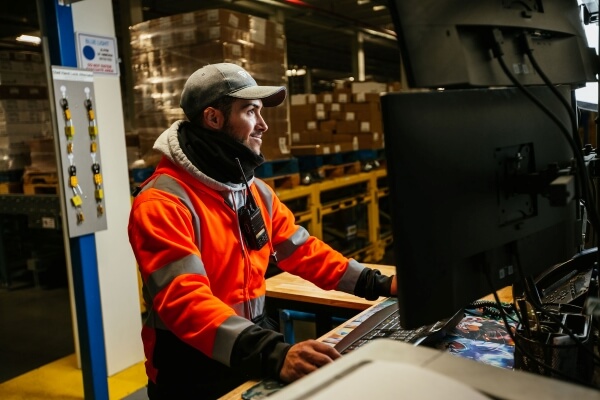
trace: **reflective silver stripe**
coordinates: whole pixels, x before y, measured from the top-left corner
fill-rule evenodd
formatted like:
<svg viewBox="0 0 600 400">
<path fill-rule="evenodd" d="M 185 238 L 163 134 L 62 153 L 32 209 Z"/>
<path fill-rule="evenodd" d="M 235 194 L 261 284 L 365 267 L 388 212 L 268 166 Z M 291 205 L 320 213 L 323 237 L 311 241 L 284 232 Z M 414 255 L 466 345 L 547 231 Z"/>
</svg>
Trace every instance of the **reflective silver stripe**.
<svg viewBox="0 0 600 400">
<path fill-rule="evenodd" d="M 365 267 L 354 259 L 350 259 L 348 266 L 346 271 L 342 277 L 336 289 L 337 290 L 352 294 L 354 293 L 354 289 L 361 273 Z"/>
<path fill-rule="evenodd" d="M 230 366 L 231 353 L 234 345 L 240 333 L 254 323 L 242 317 L 236 316 L 231 316 L 222 323 L 217 330 L 213 347 L 213 359 L 214 359 L 228 366 Z"/>
<path fill-rule="evenodd" d="M 337 290 L 351 294 L 354 293 L 354 288 L 362 270 L 366 267 L 360 263 L 355 260 L 351 259 L 348 263 L 348 268 L 340 280 L 336 289 Z"/>
<path fill-rule="evenodd" d="M 173 281 L 177 277 L 184 274 L 197 274 L 205 276 L 207 275 L 202 261 L 196 255 L 192 254 L 177 261 L 168 264 L 153 272 L 148 278 L 146 285 L 148 292 L 152 298 L 165 287 Z"/>
<path fill-rule="evenodd" d="M 249 301 L 243 302 L 238 303 L 231 306 L 233 308 L 237 315 L 250 319 L 252 315 L 253 316 L 259 316 L 264 312 L 265 308 L 265 297 L 264 295 L 257 298 L 251 299 Z M 246 311 L 248 308 L 250 311 L 250 315 L 246 315 Z"/>
<path fill-rule="evenodd" d="M 158 177 L 144 186 L 140 192 L 140 193 L 148 189 L 153 188 L 167 192 L 177 196 L 183 204 L 187 207 L 191 214 L 192 218 L 192 225 L 196 239 L 196 244 L 199 249 L 201 244 L 200 224 L 200 220 L 196 212 L 191 203 L 190 198 L 187 193 L 179 183 L 171 177 L 163 174 L 158 176 Z"/>
<path fill-rule="evenodd" d="M 166 329 L 165 325 L 155 312 L 153 311 L 152 300 L 156 294 L 172 281 L 176 277 L 180 275 L 189 273 L 194 274 L 207 275 L 202 261 L 196 255 L 190 255 L 182 259 L 164 266 L 150 275 L 147 281 L 144 285 L 144 297 L 148 305 L 148 317 L 145 323 L 149 326 Z M 152 188 L 176 195 L 180 200 L 188 209 L 192 217 L 192 224 L 196 240 L 196 245 L 199 250 L 201 245 L 200 220 L 190 200 L 190 197 L 180 184 L 172 177 L 163 174 L 152 180 L 142 187 L 140 193 Z"/>
<path fill-rule="evenodd" d="M 299 226 L 295 233 L 285 241 L 274 246 L 274 248 L 277 254 L 277 259 L 281 261 L 281 260 L 285 259 L 291 255 L 297 248 L 305 243 L 310 236 L 307 230 L 303 227 Z"/>
<path fill-rule="evenodd" d="M 260 180 L 256 179 L 255 180 L 254 182 L 265 204 L 268 215 L 272 217 L 273 214 L 272 209 L 273 198 L 272 193 L 268 188 L 268 185 L 264 182 Z"/>
<path fill-rule="evenodd" d="M 229 306 L 235 311 L 235 313 L 239 316 L 245 317 L 245 302 L 242 302 L 240 303 Z"/>
<path fill-rule="evenodd" d="M 149 181 L 146 185 L 142 186 L 139 192 L 139 194 L 140 194 L 148 189 L 153 187 L 154 182 L 156 182 L 157 178 L 152 179 L 154 180 Z"/>
</svg>

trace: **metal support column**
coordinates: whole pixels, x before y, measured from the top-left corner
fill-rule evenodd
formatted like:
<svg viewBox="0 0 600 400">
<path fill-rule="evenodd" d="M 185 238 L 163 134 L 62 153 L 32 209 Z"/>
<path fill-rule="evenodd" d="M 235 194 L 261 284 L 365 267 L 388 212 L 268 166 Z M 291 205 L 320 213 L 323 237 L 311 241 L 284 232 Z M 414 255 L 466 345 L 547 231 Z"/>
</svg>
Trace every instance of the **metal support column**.
<svg viewBox="0 0 600 400">
<path fill-rule="evenodd" d="M 353 53 L 353 60 L 352 64 L 353 68 L 353 75 L 358 82 L 364 82 L 366 77 L 365 66 L 364 39 L 364 33 L 360 31 L 357 31 L 354 37 L 353 46 L 352 45 Z"/>
<path fill-rule="evenodd" d="M 73 284 L 84 389 L 84 399 L 89 400 L 108 400 L 107 366 L 102 316 L 97 259 L 94 234 L 89 234 L 78 237 L 69 240 L 72 269 Z M 47 42 L 51 65 L 70 67 L 77 67 L 75 36 L 72 14 L 70 5 L 62 5 L 61 0 L 37 0 L 38 12 L 44 38 Z M 68 229 L 68 224 L 62 223 L 64 229 Z"/>
</svg>

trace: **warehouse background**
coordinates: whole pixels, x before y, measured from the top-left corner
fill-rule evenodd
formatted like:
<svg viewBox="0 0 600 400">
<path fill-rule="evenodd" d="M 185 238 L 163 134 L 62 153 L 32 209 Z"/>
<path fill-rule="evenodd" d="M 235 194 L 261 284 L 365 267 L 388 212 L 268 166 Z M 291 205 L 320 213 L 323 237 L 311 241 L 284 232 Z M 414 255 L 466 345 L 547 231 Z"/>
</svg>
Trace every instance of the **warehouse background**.
<svg viewBox="0 0 600 400">
<path fill-rule="evenodd" d="M 226 9 L 282 23 L 284 27 L 286 46 L 286 65 L 291 69 L 301 70 L 305 74 L 290 79 L 290 92 L 295 93 L 315 92 L 330 90 L 335 81 L 351 78 L 358 80 L 391 81 L 400 79 L 400 62 L 396 39 L 386 2 L 381 0 L 278 0 L 205 0 L 201 1 L 189 0 L 174 1 L 154 0 L 113 0 L 112 5 L 121 61 L 124 94 L 130 95 L 127 80 L 132 79 L 127 72 L 130 68 L 129 27 L 141 22 L 200 10 L 215 9 Z M 14 35 L 25 33 L 39 34 L 36 0 L 24 0 L 3 5 L 0 20 L 0 41 L 3 46 L 14 47 Z M 358 65 L 358 52 L 364 61 L 364 66 Z"/>
<path fill-rule="evenodd" d="M 270 165 L 272 169 L 292 168 L 289 175 L 305 172 L 300 183 L 310 183 L 286 199 L 301 223 L 348 254 L 371 261 L 384 260 L 390 232 L 382 241 L 387 205 L 385 174 L 364 174 L 381 165 L 382 131 L 375 144 L 357 147 L 356 133 L 368 138 L 377 122 L 356 119 L 365 108 L 369 115 L 377 115 L 376 101 L 360 93 L 393 90 L 400 88 L 401 74 L 399 53 L 385 1 L 352 0 L 330 1 L 133 1 L 112 1 L 114 29 L 120 56 L 120 82 L 128 161 L 132 183 L 136 173 L 147 173 L 153 161 L 147 150 L 153 139 L 170 121 L 181 117 L 176 94 L 166 103 L 164 94 L 173 94 L 185 75 L 204 62 L 218 62 L 218 54 L 225 59 L 243 58 L 261 83 L 284 84 L 289 88 L 290 104 L 268 116 L 274 140 L 264 151 L 274 151 L 268 159 L 281 161 Z M 4 3 L 0 17 L 0 154 L 0 217 L 2 221 L 0 243 L 0 383 L 75 351 L 75 341 L 67 271 L 68 253 L 65 249 L 56 199 L 56 166 L 48 103 L 43 88 L 47 88 L 41 48 L 14 41 L 19 34 L 40 35 L 37 2 L 33 0 Z M 186 18 L 206 18 L 215 10 L 219 10 L 216 25 L 221 36 L 202 42 L 196 30 L 184 30 Z M 17 103 L 9 96 L 2 97 L 2 91 L 12 87 L 34 87 L 41 90 Z M 286 189 L 289 178 L 282 179 L 276 172 L 262 171 L 278 189 Z M 28 124 L 27 140 L 14 140 L 14 127 Z M 304 146 L 298 157 L 288 151 L 279 151 L 282 136 L 286 147 Z M 264 38 L 274 42 L 255 42 L 257 27 L 267 30 Z M 51 214 L 55 225 L 45 226 L 39 216 Z M 340 184 L 335 177 L 354 175 L 349 183 Z M 152 95 L 161 95 L 160 104 L 147 104 Z M 172 78 L 170 88 L 153 78 Z M 231 15 L 245 21 L 233 29 Z M 242 57 L 234 50 L 237 45 L 246 46 Z M 152 41 L 139 40 L 144 33 L 151 33 Z M 205 26 L 194 19 L 188 27 Z M 369 123 L 367 131 L 359 132 L 365 121 Z M 100 114 L 100 125 L 110 117 Z M 34 204 L 23 204 L 23 199 L 32 199 Z M 174 43 L 172 33 L 182 34 Z M 178 76 L 168 69 L 180 68 Z M 90 5 L 101 0 L 83 0 Z M 298 187 L 299 182 L 291 180 L 291 186 Z M 150 54 L 160 56 L 149 62 Z M 294 123 L 294 133 L 286 129 Z M 181 41 L 186 38 L 192 41 L 186 45 Z"/>
</svg>

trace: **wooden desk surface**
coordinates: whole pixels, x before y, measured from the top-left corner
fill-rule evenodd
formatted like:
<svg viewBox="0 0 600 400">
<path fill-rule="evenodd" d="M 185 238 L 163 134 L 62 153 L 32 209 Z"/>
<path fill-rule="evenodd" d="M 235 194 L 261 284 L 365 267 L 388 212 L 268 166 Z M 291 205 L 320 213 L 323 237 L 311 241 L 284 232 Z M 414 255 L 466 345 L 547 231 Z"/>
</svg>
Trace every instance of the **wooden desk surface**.
<svg viewBox="0 0 600 400">
<path fill-rule="evenodd" d="M 339 291 L 328 291 L 320 289 L 315 285 L 301 278 L 291 274 L 284 272 L 266 280 L 267 287 L 266 292 L 267 297 L 324 305 L 335 307 L 359 310 L 364 310 L 381 301 L 382 297 L 374 301 L 370 301 Z M 365 265 L 375 269 L 379 269 L 383 275 L 395 275 L 395 267 L 393 266 L 370 264 Z"/>
<path fill-rule="evenodd" d="M 508 286 L 506 287 L 501 289 L 497 291 L 498 296 L 501 302 L 512 303 L 513 299 L 512 286 Z M 489 294 L 480 300 L 487 300 L 494 301 L 495 303 L 495 298 L 493 294 Z"/>
<path fill-rule="evenodd" d="M 242 398 L 242 394 L 260 381 L 258 380 L 249 380 L 239 386 L 235 389 L 231 391 L 223 396 L 218 399 L 220 400 L 241 400 Z"/>
<path fill-rule="evenodd" d="M 364 310 L 384 299 L 380 298 L 374 301 L 370 301 L 339 291 L 326 291 L 319 288 L 315 285 L 301 278 L 291 274 L 284 272 L 266 280 L 267 287 L 266 296 L 286 300 L 291 300 L 304 302 L 358 310 Z M 396 275 L 395 266 L 372 264 L 365 264 L 369 267 L 380 270 L 383 275 Z M 497 291 L 501 302 L 512 302 L 513 298 L 512 293 L 512 287 L 508 286 Z M 491 294 L 481 299 L 495 301 L 494 296 Z"/>
</svg>

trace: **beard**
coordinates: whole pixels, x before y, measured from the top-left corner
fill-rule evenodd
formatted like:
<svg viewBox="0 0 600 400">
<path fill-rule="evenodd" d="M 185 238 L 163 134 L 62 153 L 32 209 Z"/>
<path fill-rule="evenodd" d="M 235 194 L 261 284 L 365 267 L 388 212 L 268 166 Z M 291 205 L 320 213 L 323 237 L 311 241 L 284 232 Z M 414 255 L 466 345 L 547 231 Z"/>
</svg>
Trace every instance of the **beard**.
<svg viewBox="0 0 600 400">
<path fill-rule="evenodd" d="M 261 154 L 260 147 L 257 149 L 255 149 L 249 145 L 249 141 L 241 138 L 237 135 L 236 134 L 234 129 L 230 123 L 228 119 L 226 119 L 221 130 L 221 131 L 232 139 L 248 148 L 256 154 L 259 155 Z"/>
</svg>

